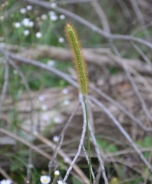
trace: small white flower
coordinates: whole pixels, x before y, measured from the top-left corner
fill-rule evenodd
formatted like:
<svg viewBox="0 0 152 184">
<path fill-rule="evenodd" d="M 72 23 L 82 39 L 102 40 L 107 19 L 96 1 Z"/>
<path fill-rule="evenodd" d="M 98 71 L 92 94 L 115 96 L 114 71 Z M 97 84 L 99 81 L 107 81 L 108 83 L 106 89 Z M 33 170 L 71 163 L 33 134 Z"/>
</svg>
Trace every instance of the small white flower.
<svg viewBox="0 0 152 184">
<path fill-rule="evenodd" d="M 57 169 L 54 173 L 54 175 L 58 176 L 60 173 Z"/>
<path fill-rule="evenodd" d="M 51 17 L 51 15 L 55 15 L 57 14 L 53 11 L 49 11 L 48 13 Z"/>
<path fill-rule="evenodd" d="M 42 95 L 41 94 L 38 98 L 39 101 L 44 101 L 45 97 Z"/>
<path fill-rule="evenodd" d="M 48 19 L 47 18 L 47 16 L 48 15 L 45 14 L 41 15 L 41 19 L 44 20 Z"/>
<path fill-rule="evenodd" d="M 53 141 L 55 142 L 59 142 L 60 139 L 59 136 L 55 136 L 57 135 L 53 136 Z"/>
<path fill-rule="evenodd" d="M 1 181 L 0 180 L 0 184 L 12 184 L 12 181 L 9 179 L 5 179 Z"/>
<path fill-rule="evenodd" d="M 4 16 L 0 16 L 0 20 L 4 20 Z"/>
<path fill-rule="evenodd" d="M 26 12 L 26 8 L 21 8 L 20 11 L 21 14 L 25 14 Z"/>
<path fill-rule="evenodd" d="M 29 18 L 24 18 L 22 22 L 22 24 L 26 27 L 33 27 L 34 26 L 34 22 L 32 20 L 31 22 Z"/>
<path fill-rule="evenodd" d="M 49 176 L 45 175 L 44 175 L 40 177 L 40 180 L 42 184 L 49 184 L 51 180 L 51 178 Z"/>
<path fill-rule="evenodd" d="M 29 30 L 25 30 L 24 33 L 25 36 L 27 36 L 31 33 L 30 32 Z"/>
<path fill-rule="evenodd" d="M 20 28 L 21 27 L 21 23 L 20 22 L 16 22 L 14 25 L 15 28 Z"/>
<path fill-rule="evenodd" d="M 54 120 L 55 123 L 60 124 L 62 123 L 62 119 L 59 117 L 55 117 Z"/>
<path fill-rule="evenodd" d="M 57 40 L 61 43 L 65 42 L 64 41 L 64 38 L 61 37 Z"/>
<path fill-rule="evenodd" d="M 45 111 L 49 108 L 45 105 L 41 105 L 43 106 L 41 107 L 43 111 Z"/>
<path fill-rule="evenodd" d="M 28 25 L 28 27 L 33 27 L 34 26 L 34 22 L 32 21 L 30 21 Z"/>
<path fill-rule="evenodd" d="M 64 160 L 65 163 L 70 163 L 70 159 L 67 157 L 65 157 Z"/>
<path fill-rule="evenodd" d="M 50 66 L 54 66 L 55 65 L 55 61 L 54 60 L 50 60 L 46 63 Z"/>
<path fill-rule="evenodd" d="M 62 91 L 63 94 L 68 94 L 69 92 L 67 88 L 64 88 Z"/>
<path fill-rule="evenodd" d="M 17 75 L 19 73 L 17 72 L 19 71 L 15 70 L 13 71 L 14 75 Z"/>
<path fill-rule="evenodd" d="M 49 118 L 46 114 L 43 118 L 44 121 L 49 121 Z"/>
<path fill-rule="evenodd" d="M 51 3 L 51 8 L 56 8 L 57 4 L 55 3 Z"/>
<path fill-rule="evenodd" d="M 59 20 L 58 19 L 58 16 L 54 14 L 55 15 L 50 15 L 50 20 L 55 21 Z"/>
<path fill-rule="evenodd" d="M 58 180 L 57 183 L 60 184 L 66 184 L 66 183 L 60 180 Z"/>
<path fill-rule="evenodd" d="M 36 35 L 37 38 L 41 38 L 42 37 L 42 33 L 41 32 L 37 32 Z"/>
<path fill-rule="evenodd" d="M 22 24 L 27 27 L 28 27 L 30 20 L 29 18 L 25 18 L 22 20 Z"/>
<path fill-rule="evenodd" d="M 25 8 L 30 11 L 30 9 L 31 11 L 33 7 L 30 5 L 29 5 Z"/>
<path fill-rule="evenodd" d="M 65 15 L 60 15 L 60 19 L 63 20 L 65 19 Z"/>
<path fill-rule="evenodd" d="M 64 88 L 62 91 L 63 94 L 66 95 L 70 92 L 69 91 L 67 88 Z"/>
<path fill-rule="evenodd" d="M 70 102 L 67 98 L 66 100 L 64 100 L 63 104 L 66 106 L 70 104 Z"/>
</svg>

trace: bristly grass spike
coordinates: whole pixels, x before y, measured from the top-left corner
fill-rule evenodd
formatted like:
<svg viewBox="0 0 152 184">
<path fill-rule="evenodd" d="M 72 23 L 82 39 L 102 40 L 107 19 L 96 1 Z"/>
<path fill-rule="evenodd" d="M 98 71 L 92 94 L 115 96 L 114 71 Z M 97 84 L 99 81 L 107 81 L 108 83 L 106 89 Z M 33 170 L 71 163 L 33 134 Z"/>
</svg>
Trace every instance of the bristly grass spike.
<svg viewBox="0 0 152 184">
<path fill-rule="evenodd" d="M 81 46 L 77 32 L 74 27 L 74 26 L 69 23 L 67 23 L 65 27 L 65 31 L 67 39 L 70 45 L 70 47 L 72 51 L 73 56 L 73 60 L 75 67 L 78 79 L 80 90 L 83 95 L 85 95 L 88 91 L 88 80 L 87 69 L 86 62 L 83 55 Z"/>
</svg>

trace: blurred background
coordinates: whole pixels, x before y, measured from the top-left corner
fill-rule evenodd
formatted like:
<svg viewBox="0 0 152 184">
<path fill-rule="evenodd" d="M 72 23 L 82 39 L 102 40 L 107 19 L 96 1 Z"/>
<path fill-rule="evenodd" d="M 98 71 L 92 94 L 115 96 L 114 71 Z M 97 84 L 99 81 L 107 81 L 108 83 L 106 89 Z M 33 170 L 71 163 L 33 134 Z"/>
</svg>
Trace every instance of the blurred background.
<svg viewBox="0 0 152 184">
<path fill-rule="evenodd" d="M 104 104 L 119 122 L 130 136 L 132 140 L 140 149 L 146 159 L 151 163 L 152 159 L 151 149 L 152 143 L 151 139 L 152 123 L 152 30 L 152 0 L 49 0 L 0 0 L 0 89 L 1 93 L 0 104 L 0 184 L 5 179 L 9 179 L 15 183 L 24 183 L 28 180 L 32 183 L 40 183 L 40 177 L 48 173 L 48 163 L 52 160 L 52 156 L 55 150 L 55 146 L 59 143 L 62 131 L 78 103 L 78 90 L 75 86 L 73 80 L 76 80 L 76 76 L 68 43 L 65 37 L 64 27 L 67 23 L 71 23 L 76 29 L 79 36 L 84 56 L 88 66 L 89 85 L 90 84 L 89 94 L 93 96 Z M 150 184 L 152 180 L 151 174 L 123 135 L 108 116 L 101 109 L 91 102 L 89 113 L 92 119 L 92 126 L 105 166 L 108 180 L 110 184 Z M 53 160 L 52 173 L 57 168 L 60 172 L 59 179 L 63 178 L 69 166 L 69 159 L 73 159 L 77 151 L 81 134 L 83 118 L 80 106 L 66 129 L 63 142 L 60 150 Z M 67 181 L 68 184 L 84 184 L 84 177 L 89 178 L 89 172 L 88 165 L 83 151 L 76 163 L 77 169 L 73 169 Z M 92 145 L 91 154 L 92 166 L 96 179 L 96 183 L 103 184 L 104 182 L 102 178 L 97 157 Z"/>
</svg>

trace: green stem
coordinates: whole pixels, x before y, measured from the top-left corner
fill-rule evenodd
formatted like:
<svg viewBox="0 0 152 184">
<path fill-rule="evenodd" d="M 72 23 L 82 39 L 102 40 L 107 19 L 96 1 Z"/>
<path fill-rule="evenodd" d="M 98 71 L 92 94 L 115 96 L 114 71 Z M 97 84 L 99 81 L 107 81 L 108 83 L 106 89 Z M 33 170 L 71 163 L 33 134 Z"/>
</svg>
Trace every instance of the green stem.
<svg viewBox="0 0 152 184">
<path fill-rule="evenodd" d="M 55 175 L 53 180 L 51 184 L 55 184 L 56 181 L 58 176 Z"/>
<path fill-rule="evenodd" d="M 88 150 L 89 164 L 89 174 L 90 184 L 92 184 L 91 169 L 91 156 L 90 141 L 90 133 L 89 128 L 88 113 L 87 104 L 86 100 L 87 100 L 85 95 L 83 95 L 83 99 L 85 106 L 86 119 L 87 125 L 86 124 L 87 128 L 86 126 L 87 132 L 88 146 Z"/>
</svg>

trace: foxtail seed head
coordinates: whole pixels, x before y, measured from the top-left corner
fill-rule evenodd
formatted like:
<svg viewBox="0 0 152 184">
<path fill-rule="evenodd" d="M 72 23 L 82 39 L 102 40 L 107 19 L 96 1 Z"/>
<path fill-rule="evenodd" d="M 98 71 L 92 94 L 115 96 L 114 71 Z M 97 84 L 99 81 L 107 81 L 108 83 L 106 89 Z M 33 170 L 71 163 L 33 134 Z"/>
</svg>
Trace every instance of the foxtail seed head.
<svg viewBox="0 0 152 184">
<path fill-rule="evenodd" d="M 73 54 L 73 60 L 75 67 L 78 79 L 80 90 L 83 93 L 81 94 L 86 94 L 88 91 L 88 81 L 87 68 L 86 63 L 83 56 L 81 46 L 77 33 L 75 29 L 71 24 L 67 23 L 65 27 L 65 30 L 66 36 Z"/>
</svg>

